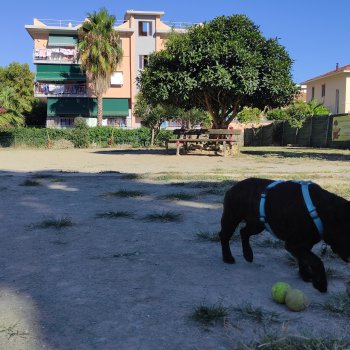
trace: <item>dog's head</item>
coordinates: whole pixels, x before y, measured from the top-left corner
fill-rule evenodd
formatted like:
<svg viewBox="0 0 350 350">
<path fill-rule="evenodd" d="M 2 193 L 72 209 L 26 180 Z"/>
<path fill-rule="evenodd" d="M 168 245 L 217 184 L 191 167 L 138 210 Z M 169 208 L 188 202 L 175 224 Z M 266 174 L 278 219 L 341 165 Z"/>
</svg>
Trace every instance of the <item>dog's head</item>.
<svg viewBox="0 0 350 350">
<path fill-rule="evenodd" d="M 341 259 L 350 264 L 350 201 L 337 208 L 334 219 L 330 228 L 329 241 L 325 240 L 331 247 L 332 251 L 341 257 Z"/>
</svg>

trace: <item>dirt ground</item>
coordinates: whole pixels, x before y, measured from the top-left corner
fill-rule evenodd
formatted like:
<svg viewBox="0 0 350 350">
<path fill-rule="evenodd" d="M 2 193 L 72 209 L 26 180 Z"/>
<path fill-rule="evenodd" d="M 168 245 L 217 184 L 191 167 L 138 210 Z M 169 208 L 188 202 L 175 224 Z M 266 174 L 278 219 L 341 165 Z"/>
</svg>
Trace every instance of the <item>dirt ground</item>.
<svg viewBox="0 0 350 350">
<path fill-rule="evenodd" d="M 252 239 L 254 261 L 251 265 L 243 259 L 239 240 L 230 243 L 237 262 L 233 266 L 222 263 L 219 243 L 199 239 L 198 234 L 219 232 L 224 190 L 231 184 L 220 180 L 237 180 L 251 176 L 267 176 L 277 178 L 307 178 L 349 193 L 350 152 L 340 157 L 336 152 L 291 156 L 271 148 L 269 155 L 254 151 L 227 158 L 200 153 L 177 157 L 173 153 L 166 155 L 163 150 L 101 149 L 75 150 L 34 150 L 0 149 L 0 350 L 88 350 L 92 349 L 105 350 L 190 350 L 235 350 L 240 342 L 247 343 L 268 334 L 342 338 L 350 332 L 349 315 L 336 315 L 323 307 L 333 294 L 345 291 L 345 283 L 350 279 L 349 266 L 330 255 L 322 258 L 329 271 L 329 292 L 323 295 L 302 281 L 282 248 L 264 247 L 273 238 L 266 232 Z M 312 303 L 308 309 L 297 314 L 271 300 L 271 286 L 278 281 L 284 281 L 305 292 Z M 229 309 L 229 314 L 223 322 L 203 326 L 190 317 L 198 306 L 222 306 Z M 178 215 L 179 221 L 161 222 L 147 219 L 147 215 L 168 213 Z M 48 227 L 45 222 L 66 219 L 73 225 L 60 228 Z M 264 317 L 259 320 L 243 313 L 244 306 L 259 311 Z M 138 191 L 138 197 L 118 197 L 110 194 L 117 191 Z M 112 212 L 126 212 L 131 216 L 115 218 L 100 217 Z M 181 193 L 194 196 L 179 200 L 170 200 L 168 195 Z M 313 250 L 319 255 L 322 246 L 318 246 Z"/>
</svg>

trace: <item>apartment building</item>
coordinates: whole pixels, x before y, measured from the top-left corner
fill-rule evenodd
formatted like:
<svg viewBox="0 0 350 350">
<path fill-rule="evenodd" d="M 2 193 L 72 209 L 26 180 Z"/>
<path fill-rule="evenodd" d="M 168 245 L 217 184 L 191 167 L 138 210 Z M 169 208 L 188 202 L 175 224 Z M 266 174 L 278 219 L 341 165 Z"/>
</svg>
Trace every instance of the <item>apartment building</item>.
<svg viewBox="0 0 350 350">
<path fill-rule="evenodd" d="M 334 70 L 310 79 L 302 83 L 307 86 L 306 102 L 315 99 L 324 104 L 329 109 L 332 114 L 339 114 L 350 113 L 350 65 L 339 67 L 337 64 Z"/>
<path fill-rule="evenodd" d="M 93 93 L 91 85 L 85 73 L 80 66 L 77 53 L 78 32 L 81 22 L 66 20 L 44 20 L 34 19 L 33 25 L 26 25 L 25 28 L 32 38 L 34 43 L 33 54 L 33 62 L 36 67 L 36 74 L 34 90 L 34 96 L 47 101 L 47 127 L 70 127 L 74 125 L 74 117 L 81 116 L 85 118 L 89 126 L 97 126 L 97 100 Z M 127 10 L 123 21 L 116 23 L 115 29 L 120 35 L 123 57 L 118 70 L 112 74 L 110 87 L 103 97 L 103 125 L 133 128 L 141 127 L 140 120 L 133 115 L 133 108 L 138 91 L 136 83 L 136 78 L 139 73 L 146 66 L 148 57 L 152 52 L 161 50 L 164 46 L 167 36 L 173 29 L 179 32 L 183 31 L 191 24 L 183 23 L 165 23 L 161 19 L 165 12 Z"/>
</svg>

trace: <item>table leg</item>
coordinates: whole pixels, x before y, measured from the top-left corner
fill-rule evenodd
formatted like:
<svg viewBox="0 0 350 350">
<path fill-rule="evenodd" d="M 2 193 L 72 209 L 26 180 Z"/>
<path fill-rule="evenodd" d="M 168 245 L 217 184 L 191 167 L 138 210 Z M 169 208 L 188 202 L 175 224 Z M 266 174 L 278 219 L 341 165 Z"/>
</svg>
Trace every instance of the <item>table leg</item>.
<svg viewBox="0 0 350 350">
<path fill-rule="evenodd" d="M 180 143 L 178 140 L 176 143 L 176 155 L 179 156 L 180 154 Z"/>
</svg>

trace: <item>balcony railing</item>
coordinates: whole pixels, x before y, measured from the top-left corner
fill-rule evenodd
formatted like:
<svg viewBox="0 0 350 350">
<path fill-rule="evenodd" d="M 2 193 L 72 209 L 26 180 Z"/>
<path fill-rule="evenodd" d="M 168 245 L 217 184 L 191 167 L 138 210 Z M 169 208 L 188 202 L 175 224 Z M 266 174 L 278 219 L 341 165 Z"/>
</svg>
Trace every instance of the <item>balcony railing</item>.
<svg viewBox="0 0 350 350">
<path fill-rule="evenodd" d="M 72 96 L 77 97 L 75 96 L 85 97 L 87 93 L 87 89 L 85 84 L 51 84 L 36 82 L 34 88 L 34 95 L 37 97 L 42 97 L 63 96 L 68 97 Z"/>
<path fill-rule="evenodd" d="M 84 20 L 79 21 L 77 20 L 70 20 L 52 19 L 37 19 L 41 22 L 47 26 L 62 27 L 67 27 L 69 28 L 76 27 L 84 22 Z M 124 23 L 124 21 L 122 20 L 116 20 L 114 24 L 115 25 L 120 25 Z"/>
<path fill-rule="evenodd" d="M 165 21 L 162 23 L 164 23 L 170 27 L 176 29 L 187 29 L 195 25 L 200 25 L 201 23 L 182 22 Z"/>
<path fill-rule="evenodd" d="M 77 63 L 77 55 L 78 53 L 76 49 L 56 48 L 52 48 L 50 49 L 34 49 L 33 52 L 33 60 L 36 61 L 43 61 L 47 62 L 48 60 L 51 64 L 56 62 L 61 63 L 67 62 L 68 63 Z"/>
</svg>

